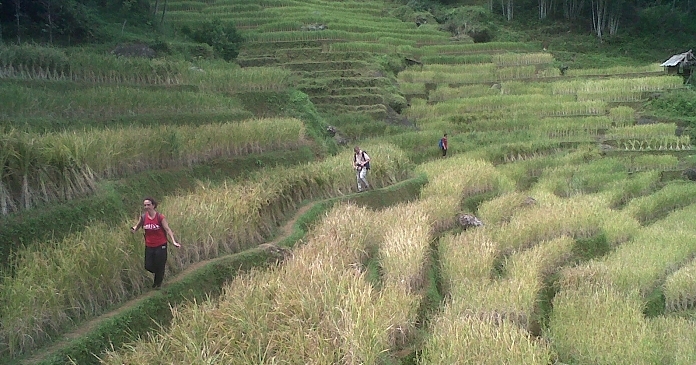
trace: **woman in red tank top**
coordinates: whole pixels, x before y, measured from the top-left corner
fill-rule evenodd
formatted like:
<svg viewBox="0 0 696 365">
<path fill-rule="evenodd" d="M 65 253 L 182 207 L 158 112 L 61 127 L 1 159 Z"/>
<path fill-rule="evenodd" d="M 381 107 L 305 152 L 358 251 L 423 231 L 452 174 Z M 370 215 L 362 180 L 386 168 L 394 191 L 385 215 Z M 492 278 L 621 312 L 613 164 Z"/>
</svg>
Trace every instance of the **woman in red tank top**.
<svg viewBox="0 0 696 365">
<path fill-rule="evenodd" d="M 170 228 L 166 219 L 162 214 L 156 211 L 157 203 L 153 198 L 145 198 L 143 202 L 144 212 L 139 221 L 135 226 L 131 227 L 131 230 L 134 234 L 141 226 L 144 230 L 145 244 L 145 269 L 154 274 L 154 281 L 152 287 L 156 289 L 160 288 L 163 280 L 167 257 L 167 234 L 175 247 L 180 247 L 174 236 L 173 232 Z"/>
</svg>

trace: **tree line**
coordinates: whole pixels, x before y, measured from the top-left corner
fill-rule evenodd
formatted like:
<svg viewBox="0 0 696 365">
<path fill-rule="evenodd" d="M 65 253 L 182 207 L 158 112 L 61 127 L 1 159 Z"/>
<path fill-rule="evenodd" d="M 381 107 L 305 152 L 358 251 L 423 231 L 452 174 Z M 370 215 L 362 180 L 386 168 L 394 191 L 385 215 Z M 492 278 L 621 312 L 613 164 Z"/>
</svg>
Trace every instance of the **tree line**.
<svg viewBox="0 0 696 365">
<path fill-rule="evenodd" d="M 684 33 L 696 35 L 696 0 L 534 0 L 482 0 L 475 2 L 468 0 L 395 0 L 411 7 L 416 11 L 426 11 L 434 14 L 436 18 L 447 18 L 448 11 L 441 8 L 480 6 L 486 8 L 491 14 L 498 15 L 508 22 L 519 20 L 529 25 L 540 24 L 550 21 L 559 20 L 589 28 L 600 39 L 618 34 L 622 29 L 628 32 L 654 35 Z"/>
<path fill-rule="evenodd" d="M 26 41 L 37 41 L 52 44 L 77 44 L 89 42 L 98 42 L 107 38 L 107 31 L 104 26 L 108 23 L 131 23 L 143 25 L 149 21 L 150 15 L 150 3 L 146 0 L 0 0 L 0 42 L 10 42 L 20 44 Z"/>
<path fill-rule="evenodd" d="M 674 34 L 685 34 L 696 35 L 696 0 L 479 0 L 475 2 L 471 0 L 393 0 L 419 11 L 432 13 L 439 22 L 446 23 L 449 12 L 456 8 L 477 6 L 487 10 L 493 16 L 499 16 L 506 21 L 522 21 L 530 25 L 557 20 L 562 20 L 588 28 L 600 39 L 616 35 L 622 30 L 628 33 L 658 36 Z M 121 32 L 125 26 L 149 26 L 163 21 L 167 8 L 167 0 L 155 0 L 153 4 L 146 0 L 0 0 L 0 42 L 21 43 L 28 40 L 54 44 L 76 44 L 113 39 L 107 30 L 106 24 L 122 24 Z M 462 19 L 470 24 L 472 19 Z"/>
</svg>

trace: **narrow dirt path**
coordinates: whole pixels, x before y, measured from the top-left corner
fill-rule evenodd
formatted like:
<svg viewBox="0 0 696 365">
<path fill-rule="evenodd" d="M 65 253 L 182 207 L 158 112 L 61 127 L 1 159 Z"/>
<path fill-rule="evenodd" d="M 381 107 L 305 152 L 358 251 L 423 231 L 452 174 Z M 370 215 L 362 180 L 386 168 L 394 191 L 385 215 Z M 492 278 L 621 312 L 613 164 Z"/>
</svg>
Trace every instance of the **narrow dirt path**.
<svg viewBox="0 0 696 365">
<path fill-rule="evenodd" d="M 23 365 L 35 365 L 44 359 L 54 354 L 74 340 L 91 332 L 100 324 L 109 319 L 118 315 L 157 293 L 151 290 L 144 293 L 139 296 L 124 303 L 117 308 L 85 322 L 70 332 L 63 334 L 61 338 L 50 345 L 39 349 L 29 357 L 19 363 Z M 291 235 L 293 231 L 293 227 L 299 217 L 303 215 L 318 202 L 314 202 L 300 207 L 294 214 L 281 228 L 279 234 L 271 241 L 265 243 L 267 244 L 276 244 Z M 180 281 L 200 268 L 214 262 L 223 259 L 229 255 L 224 256 L 198 262 L 191 265 L 171 279 L 165 282 L 165 284 L 172 284 Z"/>
</svg>

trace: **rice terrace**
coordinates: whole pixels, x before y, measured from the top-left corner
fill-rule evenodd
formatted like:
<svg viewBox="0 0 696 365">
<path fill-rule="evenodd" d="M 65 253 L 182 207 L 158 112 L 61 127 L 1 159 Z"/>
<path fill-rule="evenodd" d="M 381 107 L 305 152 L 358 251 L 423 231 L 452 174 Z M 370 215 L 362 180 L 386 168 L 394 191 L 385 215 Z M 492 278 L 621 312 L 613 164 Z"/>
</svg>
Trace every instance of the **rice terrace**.
<svg viewBox="0 0 696 365">
<path fill-rule="evenodd" d="M 695 65 L 696 5 L 680 0 L 668 4 L 560 1 L 354 0 L 1 0 L 0 4 L 0 363 L 9 365 L 62 364 L 461 364 L 696 365 L 696 127 Z M 130 232 L 146 196 L 156 197 L 182 248 L 170 247 L 163 289 L 151 289 L 151 275 L 143 267 L 143 237 Z M 370 155 L 369 190 L 359 193 L 352 163 L 356 144 Z M 449 147 L 444 157 L 437 143 L 446 132 Z"/>
</svg>

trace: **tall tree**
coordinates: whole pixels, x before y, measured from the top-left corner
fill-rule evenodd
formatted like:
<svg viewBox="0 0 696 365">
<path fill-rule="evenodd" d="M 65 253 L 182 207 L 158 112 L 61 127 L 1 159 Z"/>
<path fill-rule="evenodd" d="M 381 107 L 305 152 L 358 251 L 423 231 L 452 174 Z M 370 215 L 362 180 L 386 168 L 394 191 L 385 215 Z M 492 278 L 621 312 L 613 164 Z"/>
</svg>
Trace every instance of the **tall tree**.
<svg viewBox="0 0 696 365">
<path fill-rule="evenodd" d="M 20 20 L 21 4 L 21 0 L 12 0 L 13 3 L 15 8 L 15 15 L 17 31 L 17 44 L 21 44 L 21 33 Z"/>
<path fill-rule="evenodd" d="M 501 0 L 502 12 L 503 16 L 509 21 L 513 20 L 514 6 L 514 0 Z"/>
<path fill-rule="evenodd" d="M 163 6 L 162 15 L 160 23 L 160 25 L 162 25 L 164 20 L 167 8 L 167 0 L 165 0 Z"/>
<path fill-rule="evenodd" d="M 0 45 L 4 44 L 3 43 L 2 30 L 2 23 L 0 20 Z M 0 8 L 2 8 L 2 2 L 0 2 Z"/>
<path fill-rule="evenodd" d="M 53 44 L 53 39 L 55 24 L 58 18 L 57 13 L 59 7 L 58 0 L 39 0 L 39 3 L 43 8 L 39 15 L 43 18 L 46 23 L 46 27 L 48 31 L 49 39 L 49 44 Z"/>
<path fill-rule="evenodd" d="M 539 19 L 542 20 L 547 18 L 549 13 L 553 11 L 554 0 L 538 0 L 539 14 Z"/>
<path fill-rule="evenodd" d="M 616 35 L 618 31 L 619 25 L 619 21 L 620 13 L 617 11 L 615 11 L 610 13 L 608 23 L 608 30 L 610 35 Z"/>
<path fill-rule="evenodd" d="M 601 40 L 607 32 L 611 35 L 615 35 L 617 33 L 618 29 L 621 5 L 619 0 L 591 0 L 592 19 L 593 31 Z"/>
<path fill-rule="evenodd" d="M 592 19 L 592 23 L 593 31 L 597 36 L 598 38 L 602 39 L 606 25 L 607 21 L 608 4 L 608 0 L 591 0 Z"/>
<path fill-rule="evenodd" d="M 578 19 L 584 7 L 585 1 L 583 0 L 563 0 L 563 15 L 565 19 L 572 20 Z"/>
</svg>

